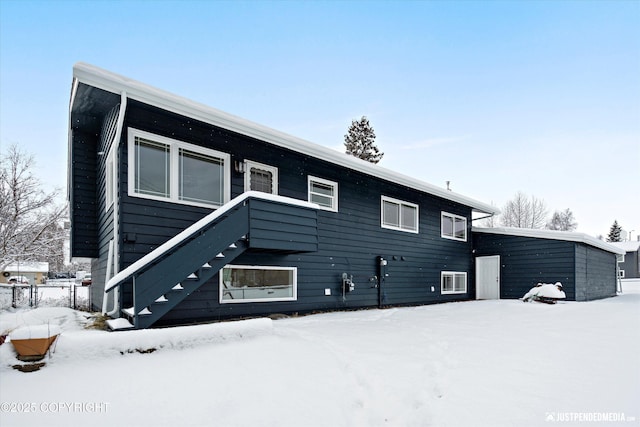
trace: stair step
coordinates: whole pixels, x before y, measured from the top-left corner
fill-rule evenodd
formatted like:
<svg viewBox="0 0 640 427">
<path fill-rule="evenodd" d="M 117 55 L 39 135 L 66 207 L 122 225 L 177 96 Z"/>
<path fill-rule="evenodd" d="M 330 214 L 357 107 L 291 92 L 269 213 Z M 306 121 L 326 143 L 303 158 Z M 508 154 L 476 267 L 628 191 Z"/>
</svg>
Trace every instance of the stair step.
<svg viewBox="0 0 640 427">
<path fill-rule="evenodd" d="M 219 252 L 216 256 L 216 258 L 225 258 L 225 255 L 221 252 L 220 254 Z"/>
<path fill-rule="evenodd" d="M 157 303 L 167 302 L 168 301 L 166 297 L 164 296 L 166 295 L 162 295 L 154 301 Z"/>
<path fill-rule="evenodd" d="M 206 263 L 201 267 L 204 268 L 211 268 L 211 266 L 208 262 Z"/>
<path fill-rule="evenodd" d="M 135 316 L 134 315 L 134 309 L 133 307 L 129 307 L 122 310 L 124 313 L 131 317 Z"/>
<path fill-rule="evenodd" d="M 148 307 L 146 307 L 137 314 L 139 315 L 148 315 L 152 314 Z"/>
<path fill-rule="evenodd" d="M 234 243 L 233 243 L 227 248 L 232 249 L 237 249 L 237 245 Z"/>
<path fill-rule="evenodd" d="M 134 329 L 134 325 L 130 322 L 127 320 L 123 318 L 118 318 L 114 319 L 110 319 L 106 321 L 107 327 L 112 331 Z"/>
<path fill-rule="evenodd" d="M 187 278 L 188 279 L 198 279 L 198 276 L 194 273 L 190 274 Z"/>
<path fill-rule="evenodd" d="M 175 285 L 172 289 L 173 290 L 182 290 L 184 289 L 181 284 L 182 283 L 179 283 Z"/>
</svg>

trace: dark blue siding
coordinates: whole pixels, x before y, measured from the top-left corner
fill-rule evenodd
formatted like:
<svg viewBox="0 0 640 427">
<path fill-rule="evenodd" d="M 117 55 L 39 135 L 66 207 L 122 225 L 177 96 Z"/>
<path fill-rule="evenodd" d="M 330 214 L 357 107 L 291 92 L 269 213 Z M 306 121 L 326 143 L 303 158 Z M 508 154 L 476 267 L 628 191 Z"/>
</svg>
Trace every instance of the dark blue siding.
<svg viewBox="0 0 640 427">
<path fill-rule="evenodd" d="M 575 300 L 576 275 L 575 270 L 575 243 L 565 241 L 484 233 L 473 233 L 473 244 L 477 256 L 501 255 L 501 281 L 500 298 L 520 298 L 539 282 L 546 283 L 562 282 L 568 300 Z"/>
<path fill-rule="evenodd" d="M 624 278 L 640 278 L 640 255 L 638 251 L 630 251 L 625 254 L 624 262 L 619 264 L 619 268 L 624 271 Z"/>
<path fill-rule="evenodd" d="M 538 282 L 549 283 L 561 282 L 568 300 L 585 301 L 614 296 L 616 292 L 615 254 L 579 242 L 478 232 L 473 234 L 473 243 L 476 256 L 501 255 L 501 298 L 520 298 Z"/>
<path fill-rule="evenodd" d="M 616 255 L 602 250 L 584 245 L 577 245 L 576 252 L 576 271 L 579 278 L 576 282 L 576 301 L 587 301 L 609 297 L 616 295 Z"/>
<path fill-rule="evenodd" d="M 273 313 L 307 312 L 321 310 L 378 306 L 379 299 L 376 276 L 378 272 L 377 257 L 382 256 L 389 260 L 388 276 L 381 289 L 383 305 L 419 304 L 468 299 L 473 290 L 473 280 L 470 229 L 467 243 L 440 238 L 440 214 L 444 211 L 466 217 L 470 226 L 471 208 L 424 193 L 385 181 L 187 118 L 132 101 L 129 105 L 122 140 L 121 188 L 127 189 L 127 163 L 126 128 L 130 127 L 231 154 L 232 161 L 252 160 L 279 168 L 279 195 L 307 200 L 307 175 L 338 182 L 339 188 L 339 212 L 318 211 L 317 251 L 295 254 L 251 249 L 235 260 L 233 264 L 293 266 L 298 268 L 298 301 L 236 304 L 219 304 L 217 275 L 165 316 L 162 322 L 170 323 Z M 121 270 L 208 213 L 207 209 L 129 197 L 125 189 L 122 193 L 121 235 Z M 382 195 L 419 205 L 419 234 L 384 229 L 380 227 L 380 207 Z M 440 295 L 440 275 L 443 270 L 468 272 L 468 294 Z M 342 273 L 352 275 L 357 288 L 343 299 L 341 288 Z M 244 175 L 232 170 L 232 198 L 244 191 Z M 331 296 L 325 296 L 325 288 L 331 289 Z"/>
<path fill-rule="evenodd" d="M 70 212 L 72 228 L 71 233 L 71 257 L 98 257 L 98 239 L 97 197 L 95 184 L 96 180 L 98 135 L 88 134 L 79 130 L 75 130 L 72 135 L 71 148 L 73 155 L 70 180 Z"/>
</svg>

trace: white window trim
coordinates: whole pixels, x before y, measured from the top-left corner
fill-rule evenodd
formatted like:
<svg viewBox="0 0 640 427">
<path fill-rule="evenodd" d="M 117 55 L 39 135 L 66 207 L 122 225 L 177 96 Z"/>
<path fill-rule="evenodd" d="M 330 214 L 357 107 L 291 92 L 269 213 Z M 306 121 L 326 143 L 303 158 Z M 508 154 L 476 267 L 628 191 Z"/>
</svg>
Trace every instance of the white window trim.
<svg viewBox="0 0 640 427">
<path fill-rule="evenodd" d="M 273 181 L 273 189 L 274 191 L 270 194 L 279 194 L 278 177 L 278 168 L 268 165 L 249 160 L 245 160 L 244 187 L 245 192 L 250 190 L 250 171 L 252 167 L 264 170 L 272 173 Z"/>
<path fill-rule="evenodd" d="M 115 149 L 116 143 L 114 142 L 111 147 L 107 156 L 105 166 L 105 211 L 107 211 L 113 206 L 116 196 L 117 180 L 116 174 L 115 153 Z"/>
<path fill-rule="evenodd" d="M 441 237 L 447 239 L 466 242 L 468 233 L 467 226 L 467 219 L 466 217 L 442 211 L 441 214 Z M 455 219 L 460 219 L 464 221 L 465 231 L 464 238 L 459 238 L 455 237 Z M 449 217 L 453 219 L 453 234 L 450 236 L 444 233 L 444 217 Z"/>
<path fill-rule="evenodd" d="M 338 183 L 333 181 L 309 175 L 308 176 L 308 201 L 312 202 L 311 195 L 312 197 L 311 186 L 311 181 L 315 182 L 333 187 L 334 191 L 332 206 L 330 207 L 319 205 L 320 209 L 329 211 L 338 212 Z M 323 194 L 321 195 L 327 197 L 327 196 Z"/>
<path fill-rule="evenodd" d="M 161 201 L 184 205 L 197 206 L 216 209 L 230 200 L 231 179 L 230 164 L 230 155 L 225 153 L 151 133 L 132 128 L 128 128 L 128 196 Z M 179 199 L 179 181 L 178 177 L 179 163 L 179 155 L 180 149 L 207 156 L 218 158 L 223 160 L 223 175 L 224 183 L 222 204 L 220 205 L 184 200 Z M 170 164 L 169 168 L 170 180 L 170 197 L 166 197 L 137 193 L 135 190 L 135 136 L 170 146 L 169 147 L 170 155 Z"/>
<path fill-rule="evenodd" d="M 467 272 L 453 271 L 441 271 L 441 294 L 445 295 L 450 294 L 463 294 L 467 293 L 468 289 L 468 279 Z M 463 291 L 444 291 L 443 286 L 443 280 L 445 276 L 453 276 L 455 284 L 455 277 L 457 275 L 463 275 L 464 277 L 465 287 Z"/>
<path fill-rule="evenodd" d="M 412 233 L 417 234 L 419 233 L 419 206 L 416 204 L 396 199 L 382 195 L 380 205 L 381 213 L 380 220 L 381 228 L 389 229 L 399 231 Z M 390 225 L 384 223 L 384 201 L 388 202 L 415 208 L 416 210 L 416 229 L 414 230 L 404 228 Z M 402 221 L 402 213 L 400 212 L 399 220 Z"/>
<path fill-rule="evenodd" d="M 266 302 L 297 301 L 297 267 L 279 266 L 241 265 L 227 265 L 219 271 L 219 304 L 236 304 L 243 303 Z M 247 299 L 225 300 L 223 299 L 223 295 L 225 287 L 223 281 L 223 274 L 222 270 L 225 268 L 242 269 L 267 270 L 284 270 L 293 271 L 292 296 L 283 298 L 261 298 Z"/>
</svg>

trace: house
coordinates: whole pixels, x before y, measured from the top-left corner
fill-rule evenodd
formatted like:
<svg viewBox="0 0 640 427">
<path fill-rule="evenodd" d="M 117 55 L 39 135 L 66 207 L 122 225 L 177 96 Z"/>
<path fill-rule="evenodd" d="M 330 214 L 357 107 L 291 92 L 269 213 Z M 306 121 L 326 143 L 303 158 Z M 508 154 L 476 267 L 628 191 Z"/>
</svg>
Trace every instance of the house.
<svg viewBox="0 0 640 427">
<path fill-rule="evenodd" d="M 562 283 L 567 300 L 586 301 L 608 297 L 616 295 L 616 257 L 622 252 L 619 248 L 582 233 L 512 228 L 485 228 L 473 227 L 472 231 L 474 248 L 476 257 L 476 296 L 481 299 L 502 298 L 520 298 L 538 283 Z"/>
<path fill-rule="evenodd" d="M 457 301 L 475 299 L 475 259 L 472 232 L 473 217 L 495 215 L 496 207 L 473 199 L 160 90 L 88 64 L 74 65 L 69 118 L 69 188 L 72 256 L 92 258 L 92 299 L 94 306 L 113 317 L 112 329 L 135 328 L 265 315 Z"/>
<path fill-rule="evenodd" d="M 640 278 L 640 240 L 636 241 L 614 242 L 610 243 L 625 252 L 619 258 L 618 266 L 619 268 L 619 274 L 622 279 Z"/>
<path fill-rule="evenodd" d="M 49 269 L 49 262 L 23 262 L 7 265 L 0 273 L 2 276 L 2 282 L 5 284 L 10 277 L 25 277 L 29 282 L 29 284 L 43 284 L 46 280 Z"/>
</svg>

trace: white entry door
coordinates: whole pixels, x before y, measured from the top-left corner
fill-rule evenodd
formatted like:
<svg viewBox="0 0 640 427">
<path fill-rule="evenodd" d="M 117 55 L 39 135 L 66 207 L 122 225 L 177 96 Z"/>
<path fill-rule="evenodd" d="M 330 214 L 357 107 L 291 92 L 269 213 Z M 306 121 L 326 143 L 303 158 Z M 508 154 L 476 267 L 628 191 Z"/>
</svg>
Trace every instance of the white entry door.
<svg viewBox="0 0 640 427">
<path fill-rule="evenodd" d="M 476 299 L 500 299 L 500 255 L 493 256 L 477 257 L 476 260 Z"/>
</svg>

